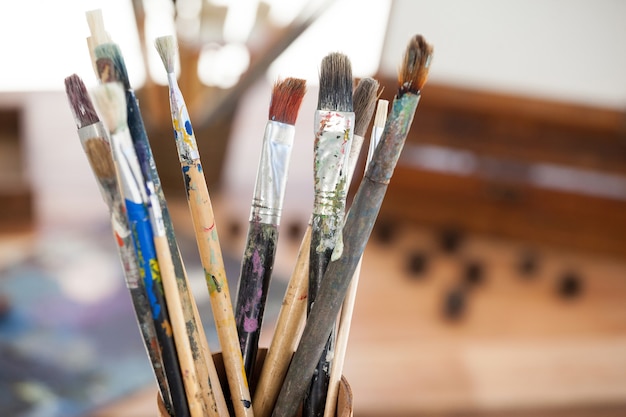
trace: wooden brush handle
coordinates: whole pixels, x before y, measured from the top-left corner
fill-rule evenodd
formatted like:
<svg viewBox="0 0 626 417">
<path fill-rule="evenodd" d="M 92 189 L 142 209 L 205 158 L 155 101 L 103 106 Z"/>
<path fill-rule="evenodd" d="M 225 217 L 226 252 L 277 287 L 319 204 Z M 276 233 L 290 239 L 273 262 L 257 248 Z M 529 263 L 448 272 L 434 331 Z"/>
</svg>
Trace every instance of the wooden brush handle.
<svg viewBox="0 0 626 417">
<path fill-rule="evenodd" d="M 215 219 L 205 178 L 200 162 L 182 163 L 182 167 L 188 199 L 196 238 L 209 292 L 213 314 L 220 343 L 234 410 L 237 417 L 253 417 L 251 398 L 243 362 L 224 264 L 215 223 Z"/>
<path fill-rule="evenodd" d="M 309 258 L 311 239 L 311 226 L 309 225 L 302 240 L 295 266 L 293 271 L 283 300 L 272 340 L 260 374 L 253 401 L 256 417 L 269 417 L 279 392 L 290 361 L 299 339 L 306 317 L 308 286 Z"/>
<path fill-rule="evenodd" d="M 336 412 L 337 400 L 348 342 L 359 279 L 362 262 L 362 259 L 358 264 L 354 273 L 346 296 L 342 305 L 339 321 L 335 347 L 334 358 L 331 369 L 329 385 L 324 413 L 324 417 L 334 417 Z"/>
<path fill-rule="evenodd" d="M 175 342 L 178 359 L 180 366 L 189 409 L 192 417 L 217 416 L 216 411 L 215 401 L 208 392 L 203 394 L 195 364 L 194 357 L 198 357 L 202 354 L 197 351 L 198 347 L 191 345 L 187 332 L 185 319 L 183 314 L 182 305 L 178 291 L 175 273 L 168 242 L 165 236 L 155 236 L 154 240 L 165 297 Z"/>
</svg>

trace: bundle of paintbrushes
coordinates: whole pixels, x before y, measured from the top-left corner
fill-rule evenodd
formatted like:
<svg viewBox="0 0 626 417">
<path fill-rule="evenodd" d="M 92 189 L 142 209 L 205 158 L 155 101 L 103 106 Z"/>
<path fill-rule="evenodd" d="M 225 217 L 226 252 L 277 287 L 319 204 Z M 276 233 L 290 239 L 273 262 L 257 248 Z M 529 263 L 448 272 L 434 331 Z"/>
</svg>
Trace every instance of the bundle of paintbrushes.
<svg viewBox="0 0 626 417">
<path fill-rule="evenodd" d="M 300 408 L 304 416 L 333 416 L 345 411 L 336 406 L 362 255 L 413 118 L 428 72 L 432 49 L 419 35 L 410 40 L 400 73 L 398 91 L 387 118 L 387 101 L 379 100 L 369 146 L 365 173 L 350 208 L 346 197 L 378 97 L 378 83 L 370 78 L 362 78 L 354 90 L 350 60 L 342 53 L 330 53 L 321 61 L 318 106 L 314 116 L 314 206 L 265 358 L 258 361 L 259 341 L 276 252 L 291 151 L 296 135 L 295 124 L 306 89 L 304 80 L 292 78 L 277 81 L 272 91 L 267 124 L 262 136 L 261 149 L 236 297 L 233 306 L 226 276 L 214 213 L 189 114 L 175 74 L 177 46 L 173 36 L 160 37 L 154 41 L 168 77 L 171 120 L 191 217 L 219 341 L 225 376 L 220 379 L 188 281 L 137 99 L 129 81 L 122 53 L 105 31 L 100 11 L 87 12 L 91 35 L 88 39 L 89 50 L 99 83 L 89 94 L 82 80 L 75 74 L 65 79 L 66 90 L 81 142 L 110 213 L 111 223 L 141 334 L 157 383 L 162 413 L 177 417 L 232 416 L 295 416 Z"/>
</svg>

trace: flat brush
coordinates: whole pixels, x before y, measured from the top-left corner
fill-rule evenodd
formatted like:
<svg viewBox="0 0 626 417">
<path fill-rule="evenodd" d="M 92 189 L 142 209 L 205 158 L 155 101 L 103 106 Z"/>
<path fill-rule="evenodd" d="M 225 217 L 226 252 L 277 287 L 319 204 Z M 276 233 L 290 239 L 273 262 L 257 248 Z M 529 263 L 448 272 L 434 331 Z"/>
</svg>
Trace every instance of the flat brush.
<svg viewBox="0 0 626 417">
<path fill-rule="evenodd" d="M 347 187 L 350 187 L 356 166 L 358 162 L 365 135 L 375 109 L 379 86 L 379 82 L 370 77 L 364 77 L 358 82 L 353 95 L 353 104 L 355 116 L 354 132 L 350 150 L 350 155 L 348 159 L 347 176 Z M 339 253 L 334 256 L 341 255 Z"/>
<path fill-rule="evenodd" d="M 250 393 L 241 353 L 227 279 L 212 207 L 192 126 L 182 94 L 178 86 L 174 70 L 174 59 L 176 52 L 176 43 L 172 36 L 164 36 L 156 39 L 155 44 L 166 70 L 168 78 L 171 113 L 176 143 L 186 188 L 187 197 L 201 260 L 209 292 L 212 310 L 221 347 L 228 383 L 231 392 L 232 404 L 237 417 L 253 416 Z"/>
<path fill-rule="evenodd" d="M 93 96 L 111 136 L 113 158 L 120 180 L 122 193 L 137 255 L 151 309 L 152 315 L 161 349 L 175 416 L 190 416 L 186 397 L 169 315 L 167 308 L 155 246 L 152 227 L 147 207 L 147 198 L 144 181 L 135 152 L 127 125 L 125 94 L 121 83 L 105 83 L 93 89 Z"/>
<path fill-rule="evenodd" d="M 350 282 L 365 248 L 384 198 L 385 193 L 414 117 L 421 94 L 421 90 L 427 78 L 433 48 L 419 35 L 412 38 L 407 48 L 399 78 L 399 87 L 379 145 L 356 194 L 343 228 L 343 234 L 345 238 L 342 255 L 329 263 L 320 287 L 317 300 L 311 308 L 300 342 L 291 362 L 272 415 L 276 417 L 293 417 L 308 388 L 309 382 L 314 373 L 320 357 L 330 336 Z"/>
<path fill-rule="evenodd" d="M 252 202 L 247 237 L 243 255 L 236 300 L 235 316 L 245 370 L 249 380 L 253 377 L 264 312 L 275 258 L 284 196 L 288 173 L 289 162 L 295 134 L 295 124 L 299 109 L 306 90 L 305 79 L 288 78 L 274 84 L 269 111 L 269 118 L 264 133 Z"/>
<path fill-rule="evenodd" d="M 320 69 L 318 107 L 315 113 L 314 170 L 314 204 L 312 218 L 308 298 L 308 310 L 316 302 L 318 289 L 327 266 L 336 247 L 341 250 L 341 227 L 344 219 L 347 190 L 347 181 L 348 161 L 354 131 L 355 115 L 353 111 L 352 91 L 353 85 L 351 63 L 346 55 L 339 53 L 332 53 L 323 58 Z M 329 337 L 327 349 L 321 355 L 318 367 L 312 378 L 311 385 L 303 407 L 303 415 L 321 417 L 325 406 L 333 347 L 333 337 Z"/>
<path fill-rule="evenodd" d="M 134 249 L 128 221 L 125 214 L 124 202 L 120 193 L 108 135 L 105 127 L 99 118 L 93 105 L 83 82 L 78 75 L 74 74 L 65 79 L 65 89 L 78 130 L 79 139 L 98 183 L 99 188 L 110 213 L 112 227 L 124 273 L 126 285 L 129 291 L 145 348 L 149 357 L 162 400 L 169 413 L 173 411 L 169 389 L 163 367 L 163 362 L 154 324 L 151 317 L 150 305 L 146 295 L 145 287 L 139 271 L 137 255 Z"/>
</svg>

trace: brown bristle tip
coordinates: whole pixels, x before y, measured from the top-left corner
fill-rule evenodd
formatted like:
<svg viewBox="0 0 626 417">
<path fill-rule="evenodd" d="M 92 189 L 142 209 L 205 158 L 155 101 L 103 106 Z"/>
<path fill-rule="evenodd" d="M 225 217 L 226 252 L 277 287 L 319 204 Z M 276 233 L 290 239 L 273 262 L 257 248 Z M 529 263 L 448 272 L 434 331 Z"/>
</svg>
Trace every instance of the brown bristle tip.
<svg viewBox="0 0 626 417">
<path fill-rule="evenodd" d="M 109 58 L 100 58 L 96 60 L 96 64 L 98 75 L 102 83 L 120 81 L 120 77 L 116 70 L 113 60 Z"/>
<path fill-rule="evenodd" d="M 85 85 L 81 78 L 77 74 L 73 74 L 65 79 L 65 88 L 69 103 L 78 128 L 81 128 L 95 123 L 99 121 L 99 118 L 91 100 Z"/>
<path fill-rule="evenodd" d="M 364 136 L 375 110 L 376 102 L 378 95 L 379 83 L 374 78 L 366 77 L 359 81 L 353 95 L 353 99 L 355 118 L 355 124 L 354 133 L 360 136 Z"/>
<path fill-rule="evenodd" d="M 85 151 L 90 162 L 90 164 L 97 178 L 102 179 L 115 179 L 116 173 L 109 142 L 101 138 L 95 138 L 86 141 L 84 145 Z"/>
<path fill-rule="evenodd" d="M 406 49 L 401 70 L 399 74 L 399 96 L 409 92 L 414 93 L 419 93 L 427 79 L 434 47 L 427 43 L 424 37 L 420 35 L 415 35 L 410 41 Z"/>
<path fill-rule="evenodd" d="M 269 119 L 274 121 L 291 125 L 295 125 L 299 110 L 304 96 L 306 92 L 306 80 L 290 77 L 275 83 L 273 88 L 269 111 Z"/>
</svg>

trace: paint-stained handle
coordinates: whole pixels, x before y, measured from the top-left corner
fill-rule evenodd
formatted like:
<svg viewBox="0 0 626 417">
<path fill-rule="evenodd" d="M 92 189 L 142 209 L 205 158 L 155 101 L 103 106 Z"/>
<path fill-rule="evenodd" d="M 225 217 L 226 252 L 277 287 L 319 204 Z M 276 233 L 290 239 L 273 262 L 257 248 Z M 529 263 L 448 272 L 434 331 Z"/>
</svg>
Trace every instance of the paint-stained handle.
<svg viewBox="0 0 626 417">
<path fill-rule="evenodd" d="M 243 255 L 235 312 L 238 333 L 246 374 L 249 378 L 254 374 L 254 370 L 266 301 L 268 293 L 276 251 L 276 246 L 278 239 L 278 227 L 273 224 L 264 224 L 257 221 L 251 221 L 249 227 L 246 247 Z"/>
<path fill-rule="evenodd" d="M 177 356 L 167 309 L 164 298 L 159 266 L 157 258 L 149 216 L 146 206 L 142 203 L 135 203 L 125 198 L 126 209 L 137 256 L 144 280 L 145 288 L 162 353 L 165 370 L 171 393 L 173 407 L 176 415 L 189 416 L 189 411 Z"/>
<path fill-rule="evenodd" d="M 200 161 L 181 164 L 196 238 L 210 296 L 212 310 L 220 343 L 234 410 L 237 417 L 253 417 L 251 398 L 242 357 L 224 264 L 215 223 L 215 219 L 206 182 Z"/>
<path fill-rule="evenodd" d="M 191 345 L 183 312 L 183 308 L 178 289 L 174 267 L 167 239 L 165 236 L 155 236 L 154 241 L 158 259 L 165 296 L 166 303 L 172 327 L 177 353 L 190 412 L 192 417 L 218 417 L 216 402 L 207 380 L 201 380 L 196 369 L 194 358 L 200 357 L 202 353 L 197 346 Z"/>
<path fill-rule="evenodd" d="M 266 417 L 270 416 L 292 356 L 294 352 L 305 322 L 306 314 L 308 286 L 309 255 L 311 240 L 311 226 L 309 225 L 302 240 L 294 268 L 281 306 L 272 340 L 260 374 L 253 400 L 254 409 L 256 417 Z"/>
</svg>

